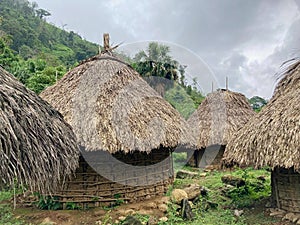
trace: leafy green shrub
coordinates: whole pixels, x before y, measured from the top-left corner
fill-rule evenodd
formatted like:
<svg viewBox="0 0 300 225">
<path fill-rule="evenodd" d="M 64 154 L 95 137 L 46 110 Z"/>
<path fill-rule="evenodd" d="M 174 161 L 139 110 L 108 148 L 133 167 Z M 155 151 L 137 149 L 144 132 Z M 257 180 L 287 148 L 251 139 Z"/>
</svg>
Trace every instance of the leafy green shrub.
<svg viewBox="0 0 300 225">
<path fill-rule="evenodd" d="M 66 205 L 66 209 L 69 210 L 77 210 L 82 208 L 75 203 L 73 202 L 67 202 Z"/>
<path fill-rule="evenodd" d="M 242 177 L 245 181 L 245 185 L 240 187 L 237 187 L 231 190 L 227 193 L 228 195 L 232 200 L 233 207 L 234 206 L 239 208 L 244 207 L 249 207 L 254 204 L 257 200 L 270 196 L 271 192 L 270 182 L 264 182 L 260 181 L 257 179 L 251 174 L 248 172 L 252 169 L 251 168 L 247 168 L 249 169 L 241 170 Z"/>
<path fill-rule="evenodd" d="M 123 201 L 125 200 L 121 199 L 121 194 L 115 194 L 114 197 L 116 200 L 114 205 L 117 206 L 119 206 L 125 202 Z"/>
<path fill-rule="evenodd" d="M 62 209 L 62 204 L 58 201 L 58 197 L 54 196 L 44 196 L 38 193 L 36 193 L 37 198 L 38 196 L 38 201 L 35 202 L 36 206 L 40 209 L 45 210 L 55 210 Z"/>
</svg>

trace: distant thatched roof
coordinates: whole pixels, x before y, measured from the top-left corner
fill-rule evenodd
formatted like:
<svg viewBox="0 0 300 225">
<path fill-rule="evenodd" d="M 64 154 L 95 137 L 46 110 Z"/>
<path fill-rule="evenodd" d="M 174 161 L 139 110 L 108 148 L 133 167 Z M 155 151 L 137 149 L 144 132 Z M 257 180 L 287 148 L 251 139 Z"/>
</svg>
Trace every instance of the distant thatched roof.
<svg viewBox="0 0 300 225">
<path fill-rule="evenodd" d="M 225 154 L 225 161 L 229 162 L 235 162 L 240 164 L 253 165 L 256 167 L 269 166 L 274 167 L 278 166 L 286 168 L 290 168 L 293 167 L 298 170 L 300 169 L 300 62 L 297 62 L 287 69 L 282 80 L 278 84 L 272 98 L 262 111 L 253 118 L 245 127 L 241 129 L 238 135 L 229 142 Z"/>
<path fill-rule="evenodd" d="M 76 135 L 80 145 L 85 147 L 87 151 L 100 150 L 108 151 L 112 153 L 119 151 L 129 152 L 136 150 L 149 152 L 153 149 L 161 147 L 174 147 L 188 142 L 182 141 L 187 139 L 185 122 L 181 117 L 178 112 L 146 83 L 137 72 L 128 65 L 114 56 L 109 52 L 105 52 L 86 61 L 68 73 L 55 85 L 47 88 L 40 96 L 54 106 L 57 110 L 61 112 L 68 123 L 71 124 Z"/>
<path fill-rule="evenodd" d="M 76 142 L 75 136 L 72 131 L 70 126 L 64 121 L 62 116 L 47 103 L 34 93 L 28 90 L 21 84 L 10 74 L 0 67 L 0 172 L 1 178 L 4 183 L 11 184 L 15 182 L 29 185 L 30 189 L 37 191 L 50 191 L 56 188 L 58 182 L 63 177 L 71 173 L 77 167 L 79 151 Z"/>
<path fill-rule="evenodd" d="M 188 123 L 192 133 L 196 140 L 196 145 L 198 149 L 207 147 L 211 145 L 226 145 L 228 141 L 236 131 L 246 124 L 249 120 L 249 119 L 255 115 L 255 113 L 251 108 L 245 96 L 239 93 L 233 92 L 228 90 L 220 89 L 208 95 L 195 112 L 191 116 L 188 120 Z"/>
</svg>

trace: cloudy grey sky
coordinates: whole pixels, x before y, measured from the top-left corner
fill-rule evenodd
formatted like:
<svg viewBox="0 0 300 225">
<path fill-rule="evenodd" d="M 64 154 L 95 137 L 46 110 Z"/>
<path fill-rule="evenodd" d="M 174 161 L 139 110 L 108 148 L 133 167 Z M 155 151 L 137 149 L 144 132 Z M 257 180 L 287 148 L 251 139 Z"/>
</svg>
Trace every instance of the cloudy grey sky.
<svg viewBox="0 0 300 225">
<path fill-rule="evenodd" d="M 102 33 L 109 32 L 113 43 L 125 42 L 125 44 L 149 40 L 156 40 L 170 42 L 184 47 L 199 56 L 210 68 L 215 75 L 220 87 L 224 86 L 225 77 L 229 76 L 229 88 L 243 93 L 248 97 L 259 95 L 266 98 L 271 98 L 276 81 L 275 73 L 279 70 L 281 64 L 292 57 L 300 55 L 300 0 L 206 0 L 188 0 L 184 1 L 174 0 L 125 0 L 87 0 L 83 1 L 65 0 L 35 0 L 41 8 L 48 10 L 53 15 L 46 20 L 60 27 L 64 26 L 66 30 L 73 30 L 89 41 L 102 43 Z M 206 83 L 201 85 L 211 86 L 211 81 L 206 78 Z M 196 76 L 202 75 L 195 74 L 199 83 L 204 82 Z"/>
</svg>

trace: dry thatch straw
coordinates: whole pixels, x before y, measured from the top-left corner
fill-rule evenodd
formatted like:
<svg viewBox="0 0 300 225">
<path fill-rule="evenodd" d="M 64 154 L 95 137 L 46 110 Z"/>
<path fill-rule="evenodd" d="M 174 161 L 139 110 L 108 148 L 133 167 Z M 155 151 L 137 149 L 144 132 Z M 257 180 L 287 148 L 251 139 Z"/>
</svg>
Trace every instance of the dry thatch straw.
<svg viewBox="0 0 300 225">
<path fill-rule="evenodd" d="M 57 186 L 59 180 L 66 175 L 74 171 L 78 164 L 78 159 L 79 151 L 76 142 L 75 136 L 70 127 L 63 119 L 61 115 L 33 92 L 28 90 L 21 84 L 10 74 L 0 67 L 0 166 L 0 173 L 2 182 L 12 185 L 16 182 L 28 185 L 31 190 L 45 192 L 54 190 Z"/>
<path fill-rule="evenodd" d="M 191 116 L 188 120 L 188 123 L 192 133 L 196 140 L 196 145 L 197 149 L 205 148 L 212 145 L 226 145 L 228 141 L 236 131 L 249 121 L 249 119 L 255 115 L 255 113 L 252 109 L 245 96 L 239 93 L 233 92 L 228 90 L 220 89 L 208 95 L 198 108 Z"/>
<path fill-rule="evenodd" d="M 300 62 L 298 61 L 292 65 L 285 71 L 283 79 L 278 84 L 272 98 L 262 111 L 258 114 L 244 127 L 238 133 L 228 144 L 224 160 L 230 163 L 234 162 L 247 165 L 253 165 L 256 167 L 260 167 L 265 166 L 289 168 L 293 167 L 299 171 L 300 167 L 300 97 Z"/>
<path fill-rule="evenodd" d="M 168 103 L 145 82 L 135 70 L 125 63 L 114 56 L 109 52 L 105 52 L 86 61 L 68 73 L 55 85 L 48 88 L 39 95 L 51 104 L 62 113 L 67 122 L 72 125 L 74 131 L 81 146 L 84 146 L 86 151 L 101 150 L 108 151 L 113 154 L 118 151 L 129 152 L 136 150 L 149 153 L 152 149 L 156 149 L 162 146 L 172 148 L 180 144 L 188 143 L 188 136 L 186 130 L 185 122 L 174 108 Z"/>
</svg>

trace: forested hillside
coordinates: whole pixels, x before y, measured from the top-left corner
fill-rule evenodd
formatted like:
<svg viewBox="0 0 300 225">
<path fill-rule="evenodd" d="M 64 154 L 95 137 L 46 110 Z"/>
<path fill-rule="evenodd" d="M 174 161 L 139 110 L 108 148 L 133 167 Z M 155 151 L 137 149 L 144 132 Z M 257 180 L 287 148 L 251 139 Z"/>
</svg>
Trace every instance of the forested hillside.
<svg viewBox="0 0 300 225">
<path fill-rule="evenodd" d="M 98 53 L 99 47 L 95 44 L 82 39 L 80 36 L 72 31 L 68 32 L 51 24 L 47 23 L 47 17 L 52 16 L 49 12 L 41 8 L 34 2 L 30 2 L 26 0 L 0 0 L 0 65 L 17 77 L 26 86 L 37 93 L 39 93 L 47 87 L 53 84 L 65 74 L 70 69 L 77 65 L 80 61 L 90 57 Z M 151 86 L 151 77 L 159 77 L 166 80 L 171 80 L 172 85 L 166 86 L 162 96 L 169 102 L 187 119 L 196 108 L 197 108 L 204 98 L 203 94 L 196 89 L 196 79 L 193 85 L 187 84 L 184 75 L 185 71 L 185 67 L 171 57 L 170 47 L 153 42 L 149 44 L 148 48 L 144 51 L 138 52 L 133 59 L 123 55 L 126 61 L 132 65 L 147 81 Z M 257 102 L 258 97 L 250 100 L 253 107 L 258 112 L 263 105 L 261 101 Z"/>
<path fill-rule="evenodd" d="M 38 93 L 53 84 L 80 61 L 98 53 L 98 46 L 82 39 L 79 35 L 73 32 L 68 32 L 46 22 L 46 18 L 52 15 L 45 10 L 38 7 L 37 3 L 24 0 L 0 0 L 0 65 L 13 74 L 23 83 L 29 88 Z M 164 95 L 166 99 L 187 118 L 198 106 L 203 99 L 203 95 L 190 85 L 185 84 L 184 72 L 184 68 L 170 56 L 170 50 L 168 46 L 160 45 L 157 43 L 149 43 L 148 55 L 143 51 L 138 53 L 136 58 L 126 60 L 146 79 L 150 76 L 162 77 L 177 83 L 177 88 L 168 90 Z"/>
<path fill-rule="evenodd" d="M 36 3 L 31 3 L 26 0 L 0 0 L 0 63 L 4 68 L 12 73 L 23 83 L 30 88 L 38 93 L 46 87 L 52 84 L 64 74 L 69 68 L 74 66 L 80 61 L 98 53 L 98 45 L 84 40 L 77 34 L 73 32 L 68 32 L 46 22 L 46 18 L 52 14 L 43 9 L 40 9 Z"/>
</svg>

